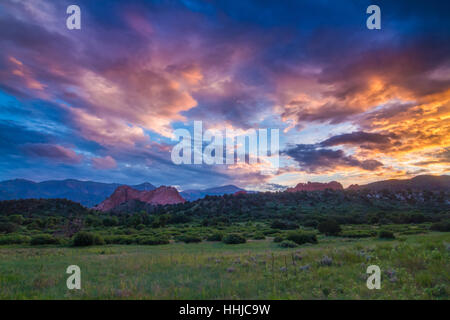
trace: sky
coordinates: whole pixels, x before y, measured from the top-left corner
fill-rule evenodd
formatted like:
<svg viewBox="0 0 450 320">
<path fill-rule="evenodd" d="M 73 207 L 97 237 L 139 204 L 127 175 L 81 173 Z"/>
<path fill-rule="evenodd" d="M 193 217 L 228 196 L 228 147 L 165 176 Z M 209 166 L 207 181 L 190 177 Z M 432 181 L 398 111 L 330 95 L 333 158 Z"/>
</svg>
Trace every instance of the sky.
<svg viewBox="0 0 450 320">
<path fill-rule="evenodd" d="M 306 181 L 326 182 L 336 180 L 345 186 L 395 178 L 409 178 L 422 174 L 449 174 L 450 157 L 450 3 L 445 1 L 287 1 L 207 1 L 185 0 L 176 1 L 2 0 L 0 4 L 0 180 L 20 178 L 38 181 L 57 179 L 73 179 L 136 184 L 146 181 L 156 185 L 173 185 L 181 190 L 204 188 L 229 184 L 253 190 L 277 190 Z M 192 132 L 194 121 L 202 121 L 204 130 L 247 132 L 252 129 L 280 129 L 280 168 L 270 172 L 261 171 L 264 162 L 223 165 L 191 164 L 176 165 L 171 158 L 171 150 L 178 142 L 173 139 L 174 129 L 185 128 Z M 367 7 L 375 3 L 381 8 L 381 30 L 370 30 L 366 27 Z M 77 4 L 81 10 L 81 30 L 69 30 L 66 26 L 67 6 Z"/>
</svg>

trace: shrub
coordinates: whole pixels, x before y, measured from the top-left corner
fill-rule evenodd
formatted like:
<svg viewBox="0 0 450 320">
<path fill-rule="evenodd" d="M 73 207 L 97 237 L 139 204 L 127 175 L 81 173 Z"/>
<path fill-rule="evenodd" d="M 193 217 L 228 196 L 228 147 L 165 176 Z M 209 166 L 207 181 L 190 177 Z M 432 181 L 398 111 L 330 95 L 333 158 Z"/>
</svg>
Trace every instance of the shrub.
<svg viewBox="0 0 450 320">
<path fill-rule="evenodd" d="M 104 245 L 105 243 L 104 239 L 98 234 L 94 234 L 94 244 L 97 245 Z"/>
<path fill-rule="evenodd" d="M 4 236 L 0 237 L 0 245 L 19 244 L 27 244 L 30 242 L 31 238 L 27 236 L 15 235 L 7 235 L 9 236 Z"/>
<path fill-rule="evenodd" d="M 263 240 L 265 239 L 265 235 L 261 233 L 255 233 L 252 238 L 255 240 Z"/>
<path fill-rule="evenodd" d="M 11 233 L 15 231 L 16 231 L 18 226 L 16 224 L 9 222 L 5 222 L 7 223 L 0 223 L 0 233 Z"/>
<path fill-rule="evenodd" d="M 449 232 L 450 230 L 450 220 L 446 220 L 444 221 L 433 223 L 430 227 L 430 229 L 434 231 L 447 232 Z"/>
<path fill-rule="evenodd" d="M 279 229 L 283 230 L 296 229 L 299 227 L 297 224 L 290 222 L 285 222 L 277 220 L 274 220 L 271 225 L 271 228 L 274 229 Z"/>
<path fill-rule="evenodd" d="M 9 216 L 9 221 L 13 223 L 15 223 L 21 225 L 24 221 L 25 220 L 23 216 L 21 215 L 13 215 Z"/>
<path fill-rule="evenodd" d="M 274 236 L 273 242 L 278 243 L 282 242 L 284 239 L 284 238 L 280 236 L 276 236 L 275 238 Z"/>
<path fill-rule="evenodd" d="M 59 244 L 59 239 L 55 238 L 52 236 L 48 234 L 41 234 L 43 235 L 38 235 L 31 238 L 30 244 L 33 245 L 40 245 L 55 244 Z"/>
<path fill-rule="evenodd" d="M 177 242 L 178 241 L 181 241 L 187 243 L 198 243 L 202 241 L 202 240 L 199 236 L 195 235 L 191 235 L 187 234 L 185 235 L 184 235 L 176 237 Z"/>
<path fill-rule="evenodd" d="M 223 237 L 222 241 L 226 244 L 238 244 L 245 243 L 246 241 L 245 237 L 239 234 L 229 234 L 224 237 Z"/>
<path fill-rule="evenodd" d="M 105 243 L 102 237 L 96 234 L 81 231 L 81 232 L 76 233 L 73 239 L 73 245 L 76 246 L 84 246 L 97 245 L 101 245 Z"/>
<path fill-rule="evenodd" d="M 333 236 L 337 235 L 341 232 L 341 228 L 339 224 L 336 221 L 332 220 L 327 220 L 322 222 L 317 226 L 317 227 L 320 233 L 324 234 L 328 236 Z"/>
<path fill-rule="evenodd" d="M 287 235 L 286 239 L 292 241 L 300 245 L 307 243 L 317 244 L 317 239 L 315 234 L 311 233 L 297 232 L 291 232 Z"/>
<path fill-rule="evenodd" d="M 207 237 L 207 241 L 222 241 L 223 235 L 220 233 L 215 233 L 213 234 L 212 234 Z"/>
<path fill-rule="evenodd" d="M 115 235 L 117 236 L 109 236 L 104 238 L 105 243 L 109 244 L 113 244 L 128 245 L 135 243 L 135 239 L 133 237 L 120 235 Z"/>
<path fill-rule="evenodd" d="M 379 238 L 382 239 L 395 239 L 395 236 L 393 232 L 386 230 L 381 230 L 378 235 Z"/>
<path fill-rule="evenodd" d="M 293 248 L 298 246 L 298 244 L 290 240 L 285 240 L 280 243 L 279 244 L 280 247 L 285 248 Z"/>
<path fill-rule="evenodd" d="M 345 231 L 340 233 L 340 236 L 350 238 L 365 238 L 373 236 L 377 234 L 369 231 L 353 230 L 355 231 Z"/>
<path fill-rule="evenodd" d="M 140 224 L 136 226 L 136 230 L 142 230 L 146 227 L 145 226 L 144 224 Z"/>
<path fill-rule="evenodd" d="M 143 237 L 138 239 L 138 243 L 142 245 L 161 245 L 168 244 L 170 243 L 168 239 L 164 238 L 148 237 Z"/>
<path fill-rule="evenodd" d="M 117 217 L 108 217 L 104 218 L 102 222 L 104 226 L 115 226 L 119 224 L 119 221 Z"/>
</svg>

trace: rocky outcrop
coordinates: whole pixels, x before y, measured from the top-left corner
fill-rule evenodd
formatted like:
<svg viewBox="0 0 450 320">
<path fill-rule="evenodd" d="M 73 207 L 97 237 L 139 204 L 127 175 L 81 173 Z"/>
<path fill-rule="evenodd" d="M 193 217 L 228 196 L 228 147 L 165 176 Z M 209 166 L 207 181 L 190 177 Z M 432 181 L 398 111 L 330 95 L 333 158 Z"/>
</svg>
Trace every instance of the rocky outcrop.
<svg viewBox="0 0 450 320">
<path fill-rule="evenodd" d="M 285 191 L 289 192 L 310 191 L 322 191 L 327 189 L 336 190 L 343 190 L 343 186 L 338 182 L 334 181 L 330 181 L 332 182 L 326 183 L 315 182 L 301 183 L 297 184 L 297 186 L 292 188 L 289 188 Z"/>
<path fill-rule="evenodd" d="M 162 186 L 153 190 L 147 191 L 140 191 L 132 188 L 128 186 L 120 186 L 115 190 L 111 196 L 94 208 L 96 210 L 103 211 L 107 211 L 111 210 L 120 205 L 131 200 L 138 200 L 149 204 L 158 205 L 184 203 L 185 201 L 180 195 L 176 189 L 172 187 Z"/>
</svg>

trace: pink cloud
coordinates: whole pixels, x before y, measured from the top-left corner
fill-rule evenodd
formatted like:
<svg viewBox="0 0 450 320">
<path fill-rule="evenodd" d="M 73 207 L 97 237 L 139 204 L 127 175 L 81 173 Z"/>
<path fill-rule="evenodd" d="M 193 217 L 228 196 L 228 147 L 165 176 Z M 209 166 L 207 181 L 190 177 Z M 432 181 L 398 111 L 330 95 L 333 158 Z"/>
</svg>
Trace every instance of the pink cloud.
<svg viewBox="0 0 450 320">
<path fill-rule="evenodd" d="M 67 164 L 79 164 L 83 160 L 83 156 L 78 154 L 74 151 L 65 147 L 59 145 L 42 143 L 37 143 L 33 144 L 26 144 L 23 148 L 25 152 L 29 155 L 36 157 L 46 158 L 56 162 L 59 162 Z"/>
<path fill-rule="evenodd" d="M 92 164 L 94 167 L 95 168 L 99 170 L 104 170 L 113 169 L 117 167 L 117 163 L 116 163 L 115 159 L 110 156 L 108 156 L 104 157 L 92 158 Z"/>
</svg>

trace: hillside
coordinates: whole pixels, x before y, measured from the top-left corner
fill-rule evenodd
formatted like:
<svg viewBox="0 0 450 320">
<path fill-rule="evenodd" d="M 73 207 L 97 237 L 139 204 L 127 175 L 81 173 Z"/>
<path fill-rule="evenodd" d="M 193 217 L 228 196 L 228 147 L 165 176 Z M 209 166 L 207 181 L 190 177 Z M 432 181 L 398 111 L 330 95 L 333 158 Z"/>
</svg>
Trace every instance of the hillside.
<svg viewBox="0 0 450 320">
<path fill-rule="evenodd" d="M 24 199 L 20 200 L 10 200 L 0 201 L 0 216 L 21 215 L 26 218 L 47 217 L 52 216 L 67 217 L 87 215 L 90 211 L 90 210 L 75 202 L 64 199 Z"/>
<path fill-rule="evenodd" d="M 450 191 L 450 176 L 448 175 L 437 176 L 427 175 L 421 175 L 410 179 L 406 179 L 402 180 L 396 179 L 387 180 L 375 182 L 364 185 L 352 185 L 348 188 L 353 190 L 360 189 L 365 189 L 375 191 L 380 191 L 384 189 L 392 191 L 410 190 L 415 191 L 421 191 L 425 190 L 432 191 Z"/>
</svg>

